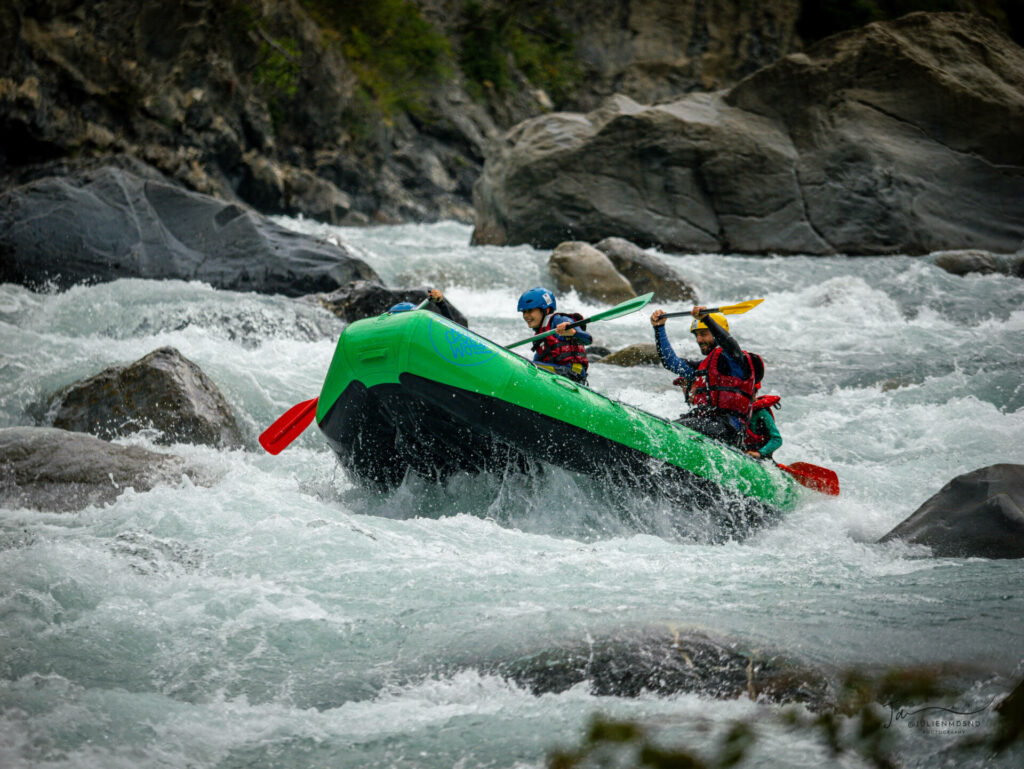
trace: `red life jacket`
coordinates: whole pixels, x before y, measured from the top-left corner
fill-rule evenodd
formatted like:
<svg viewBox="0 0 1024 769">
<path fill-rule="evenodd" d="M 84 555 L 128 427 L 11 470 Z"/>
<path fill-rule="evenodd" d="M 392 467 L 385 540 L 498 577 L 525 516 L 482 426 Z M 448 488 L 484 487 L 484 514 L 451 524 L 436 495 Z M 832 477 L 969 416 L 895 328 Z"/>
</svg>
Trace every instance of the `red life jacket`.
<svg viewBox="0 0 1024 769">
<path fill-rule="evenodd" d="M 532 344 L 533 349 L 540 354 L 535 359 L 539 362 L 557 365 L 567 365 L 580 364 L 585 371 L 590 365 L 583 345 L 577 341 L 575 336 L 563 338 L 556 333 L 549 336 Z M 574 322 L 584 319 L 580 313 L 552 313 L 536 331 L 536 335 L 553 329 L 552 322 L 556 315 L 568 317 Z"/>
<path fill-rule="evenodd" d="M 721 347 L 716 346 L 700 364 L 696 373 L 691 403 L 698 406 L 703 405 L 735 413 L 745 420 L 749 420 L 756 387 L 754 362 L 750 353 L 743 351 L 752 374 L 746 379 L 721 373 L 718 366 L 723 351 Z"/>
<path fill-rule="evenodd" d="M 745 435 L 744 448 L 748 450 L 758 450 L 768 442 L 770 436 L 766 433 L 762 434 L 752 431 L 748 425 Z M 770 414 L 772 408 L 779 406 L 780 401 L 780 397 L 775 395 L 767 395 L 759 398 L 752 403 L 751 419 L 754 413 L 762 409 L 768 409 Z"/>
</svg>

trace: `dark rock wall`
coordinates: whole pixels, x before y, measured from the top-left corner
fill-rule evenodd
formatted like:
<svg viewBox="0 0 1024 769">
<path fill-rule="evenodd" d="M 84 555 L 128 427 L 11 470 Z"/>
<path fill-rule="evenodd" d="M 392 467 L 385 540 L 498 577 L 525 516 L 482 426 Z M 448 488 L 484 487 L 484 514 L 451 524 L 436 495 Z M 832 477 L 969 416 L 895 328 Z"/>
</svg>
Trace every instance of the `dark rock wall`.
<svg viewBox="0 0 1024 769">
<path fill-rule="evenodd" d="M 566 106 L 585 107 L 619 89 L 645 101 L 693 89 L 726 85 L 793 48 L 798 1 L 782 0 L 748 5 L 718 0 L 602 0 L 598 2 L 479 2 L 481 22 L 499 30 L 494 55 L 510 67 L 509 85 L 475 82 L 459 67 L 468 66 L 466 1 L 418 0 L 411 5 L 447 39 L 446 76 L 416 84 L 419 109 L 381 109 L 367 102 L 380 96 L 348 59 L 336 25 L 346 18 L 346 3 L 323 0 L 135 2 L 131 0 L 7 0 L 0 9 L 0 184 L 6 186 L 129 154 L 190 189 L 249 204 L 264 213 L 304 214 L 330 223 L 425 221 L 444 218 L 472 221 L 472 185 L 479 174 L 490 142 L 499 138 L 502 129 L 540 112 Z M 547 62 L 547 76 L 535 62 L 519 62 L 510 42 L 516 34 L 555 48 L 565 42 L 562 59 Z M 573 70 L 562 94 L 551 87 L 552 70 Z"/>
</svg>

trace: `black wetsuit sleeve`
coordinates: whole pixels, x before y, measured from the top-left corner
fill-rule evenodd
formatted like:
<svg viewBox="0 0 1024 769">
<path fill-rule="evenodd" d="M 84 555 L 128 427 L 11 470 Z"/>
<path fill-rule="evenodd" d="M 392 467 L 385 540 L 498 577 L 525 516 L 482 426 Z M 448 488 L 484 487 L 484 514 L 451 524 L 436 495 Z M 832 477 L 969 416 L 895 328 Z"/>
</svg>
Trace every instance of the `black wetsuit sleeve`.
<svg viewBox="0 0 1024 769">
<path fill-rule="evenodd" d="M 750 364 L 742 349 L 731 335 L 714 321 L 710 316 L 702 316 L 701 320 L 708 328 L 724 353 L 740 367 L 744 380 L 752 375 Z"/>
<path fill-rule="evenodd" d="M 468 327 L 466 323 L 455 317 L 451 307 L 446 299 L 442 298 L 440 302 L 431 302 L 432 305 L 440 315 L 458 324 Z"/>
<path fill-rule="evenodd" d="M 435 304 L 440 314 L 444 317 L 450 320 L 455 320 L 449 304 L 446 299 L 442 299 L 440 302 L 436 302 Z"/>
</svg>

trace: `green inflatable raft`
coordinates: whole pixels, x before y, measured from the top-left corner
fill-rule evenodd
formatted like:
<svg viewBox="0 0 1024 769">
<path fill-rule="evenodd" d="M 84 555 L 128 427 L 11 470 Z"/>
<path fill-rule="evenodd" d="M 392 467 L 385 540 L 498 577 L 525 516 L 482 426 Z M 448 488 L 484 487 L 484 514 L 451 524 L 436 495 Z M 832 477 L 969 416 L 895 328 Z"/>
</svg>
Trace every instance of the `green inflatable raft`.
<svg viewBox="0 0 1024 769">
<path fill-rule="evenodd" d="M 456 472 L 504 472 L 525 470 L 542 461 L 573 471 L 719 509 L 739 503 L 781 512 L 794 506 L 800 492 L 794 480 L 769 462 L 760 462 L 673 422 L 619 402 L 534 365 L 531 361 L 437 314 L 423 310 L 383 315 L 354 322 L 342 333 L 317 403 L 316 422 L 342 463 L 365 483 L 385 490 L 399 485 L 410 470 L 424 477 L 442 481 Z"/>
</svg>

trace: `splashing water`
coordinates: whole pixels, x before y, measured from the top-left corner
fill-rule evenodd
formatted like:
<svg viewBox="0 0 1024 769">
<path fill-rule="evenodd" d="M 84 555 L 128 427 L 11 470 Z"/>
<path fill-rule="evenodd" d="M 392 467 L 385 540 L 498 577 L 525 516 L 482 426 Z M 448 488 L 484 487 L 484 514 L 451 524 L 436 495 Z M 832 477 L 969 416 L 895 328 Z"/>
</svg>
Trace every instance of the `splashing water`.
<svg viewBox="0 0 1024 769">
<path fill-rule="evenodd" d="M 807 494 L 797 509 L 746 542 L 715 545 L 663 528 L 678 509 L 558 470 L 505 478 L 457 476 L 441 487 L 411 477 L 391 495 L 378 496 L 354 484 L 313 429 L 280 456 L 180 445 L 171 448 L 218 480 L 126 492 L 112 505 L 67 515 L 4 507 L 0 512 L 0 765 L 7 767 L 540 766 L 552 748 L 574 744 L 593 712 L 675 727 L 687 743 L 709 749 L 730 720 L 750 718 L 767 706 L 698 696 L 596 697 L 583 685 L 541 696 L 455 660 L 484 658 L 666 621 L 781 650 L 833 673 L 848 666 L 951 665 L 967 671 L 971 701 L 984 704 L 1024 673 L 1023 568 L 1019 562 L 929 558 L 917 547 L 872 544 L 956 474 L 999 462 L 1024 463 L 1024 282 L 1001 276 L 954 277 L 923 258 L 794 258 L 661 255 L 712 305 L 764 296 L 764 304 L 732 322 L 735 337 L 767 360 L 765 391 L 782 395 L 780 462 L 808 461 L 837 470 L 844 489 L 839 499 Z M 252 438 L 290 405 L 317 395 L 343 324 L 310 302 L 220 291 L 195 283 L 125 280 L 46 296 L 0 285 L 0 426 L 32 423 L 53 391 L 111 365 L 136 360 L 161 345 L 175 346 L 215 379 Z M 520 291 L 547 282 L 546 253 L 527 248 L 468 247 L 469 228 L 455 224 L 346 229 L 284 219 L 284 224 L 353 246 L 390 284 L 439 286 L 483 336 L 511 342 L 530 333 L 514 309 Z M 656 367 L 622 368 L 594 364 L 590 384 L 618 399 L 670 418 L 684 408 L 670 373 Z M 765 765 L 820 766 L 839 761 L 809 735 L 765 724 L 753 758 Z M 611 348 L 653 340 L 645 312 L 591 327 L 596 343 Z M 908 765 L 931 765 L 950 741 L 904 728 L 898 738 Z M 697 355 L 683 320 L 668 328 L 677 353 Z M 605 308 L 569 293 L 558 306 L 588 314 Z M 165 451 L 140 435 L 121 442 Z"/>
</svg>

